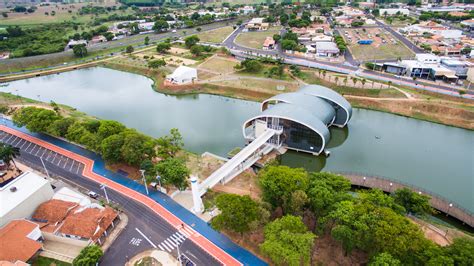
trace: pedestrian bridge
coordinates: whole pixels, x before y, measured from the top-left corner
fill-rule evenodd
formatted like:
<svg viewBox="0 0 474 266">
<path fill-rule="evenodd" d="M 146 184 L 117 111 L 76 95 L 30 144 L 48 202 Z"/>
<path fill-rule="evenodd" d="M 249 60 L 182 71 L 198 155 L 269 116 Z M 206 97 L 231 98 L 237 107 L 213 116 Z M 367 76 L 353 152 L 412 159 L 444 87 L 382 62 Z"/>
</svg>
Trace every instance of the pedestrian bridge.
<svg viewBox="0 0 474 266">
<path fill-rule="evenodd" d="M 203 196 L 209 188 L 210 189 L 219 183 L 224 184 L 228 182 L 258 161 L 263 156 L 267 154 L 274 149 L 279 147 L 280 143 L 271 137 L 280 135 L 284 129 L 281 128 L 268 128 L 249 144 L 213 173 L 199 185 L 199 196 Z"/>
</svg>

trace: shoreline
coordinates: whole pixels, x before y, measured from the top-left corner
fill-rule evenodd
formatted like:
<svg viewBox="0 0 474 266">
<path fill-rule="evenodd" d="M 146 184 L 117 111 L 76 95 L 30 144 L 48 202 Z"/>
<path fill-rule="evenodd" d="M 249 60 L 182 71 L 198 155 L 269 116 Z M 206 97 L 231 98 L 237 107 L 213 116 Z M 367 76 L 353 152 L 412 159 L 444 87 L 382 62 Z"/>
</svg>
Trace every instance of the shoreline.
<svg viewBox="0 0 474 266">
<path fill-rule="evenodd" d="M 172 90 L 162 87 L 162 78 L 157 78 L 147 73 L 156 72 L 162 75 L 162 72 L 158 70 L 151 70 L 144 73 L 144 72 L 139 69 L 129 68 L 108 62 L 103 63 L 96 65 L 99 67 L 103 67 L 119 71 L 141 75 L 151 79 L 153 82 L 152 87 L 154 91 L 168 95 L 173 95 L 177 96 L 182 95 L 187 95 L 204 94 L 220 96 L 249 101 L 258 102 L 273 96 L 277 94 L 262 93 L 252 92 L 244 89 L 232 87 L 215 85 L 213 84 L 199 84 L 187 85 L 176 87 L 178 90 Z M 411 115 L 391 111 L 387 109 L 362 104 L 356 99 L 351 99 L 348 97 L 348 101 L 356 108 L 386 113 L 437 124 L 474 131 L 474 126 L 471 127 L 467 126 L 462 126 L 462 124 L 445 123 L 430 117 L 418 117 Z M 375 101 L 381 100 L 378 98 L 369 99 Z M 208 88 L 209 86 L 216 87 L 215 90 Z M 231 92 L 239 93 L 236 95 Z M 226 90 L 231 93 L 225 93 Z M 252 93 L 257 95 L 251 95 Z"/>
</svg>

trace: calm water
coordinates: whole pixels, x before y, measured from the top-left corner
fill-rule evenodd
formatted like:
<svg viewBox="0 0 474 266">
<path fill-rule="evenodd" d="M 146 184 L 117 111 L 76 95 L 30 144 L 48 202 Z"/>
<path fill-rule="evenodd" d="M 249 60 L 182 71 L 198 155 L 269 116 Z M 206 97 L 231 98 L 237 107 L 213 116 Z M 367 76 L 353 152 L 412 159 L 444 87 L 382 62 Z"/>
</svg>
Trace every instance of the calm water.
<svg viewBox="0 0 474 266">
<path fill-rule="evenodd" d="M 178 128 L 184 137 L 186 149 L 199 153 L 209 151 L 223 156 L 231 149 L 244 143 L 241 131 L 241 124 L 253 115 L 258 113 L 259 103 L 211 95 L 169 96 L 155 92 L 151 89 L 152 81 L 142 76 L 103 68 L 91 68 L 56 75 L 11 82 L 9 86 L 0 90 L 47 102 L 53 101 L 71 106 L 99 118 L 116 120 L 156 138 L 168 132 L 170 128 Z M 328 146 L 332 154 L 329 158 L 309 156 L 301 153 L 289 152 L 282 157 L 282 162 L 287 165 L 304 167 L 310 170 L 325 170 L 351 172 L 390 177 L 425 189 L 439 194 L 474 212 L 474 132 L 379 112 L 356 109 L 347 129 L 331 129 L 332 139 Z"/>
</svg>

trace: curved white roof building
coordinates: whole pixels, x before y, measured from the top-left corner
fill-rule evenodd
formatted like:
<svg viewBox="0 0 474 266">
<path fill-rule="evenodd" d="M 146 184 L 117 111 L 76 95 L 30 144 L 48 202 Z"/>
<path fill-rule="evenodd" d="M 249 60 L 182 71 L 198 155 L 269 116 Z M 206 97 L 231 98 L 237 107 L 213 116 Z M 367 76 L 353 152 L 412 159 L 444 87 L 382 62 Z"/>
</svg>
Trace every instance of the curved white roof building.
<svg viewBox="0 0 474 266">
<path fill-rule="evenodd" d="M 246 121 L 243 125 L 243 131 L 244 137 L 248 140 L 253 140 L 262 134 L 267 128 L 276 129 L 283 132 L 280 134 L 276 134 L 269 142 L 279 145 L 283 145 L 290 149 L 307 152 L 318 155 L 323 151 L 330 139 L 330 133 L 328 128 L 333 125 L 340 127 L 346 126 L 352 115 L 352 108 L 350 104 L 346 99 L 336 92 L 328 88 L 317 85 L 307 85 L 302 87 L 296 92 L 280 94 L 263 101 L 261 107 L 262 112 L 258 115 Z"/>
</svg>

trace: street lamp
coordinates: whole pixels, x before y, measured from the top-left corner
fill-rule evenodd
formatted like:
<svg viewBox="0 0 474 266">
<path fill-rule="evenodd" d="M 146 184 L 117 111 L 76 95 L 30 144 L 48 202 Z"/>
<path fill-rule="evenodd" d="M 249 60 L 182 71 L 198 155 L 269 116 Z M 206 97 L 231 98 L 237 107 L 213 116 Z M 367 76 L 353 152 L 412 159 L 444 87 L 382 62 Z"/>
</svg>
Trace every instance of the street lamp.
<svg viewBox="0 0 474 266">
<path fill-rule="evenodd" d="M 366 178 L 364 175 L 363 180 L 363 185 L 365 188 L 365 184 Z"/>
<path fill-rule="evenodd" d="M 159 175 L 157 175 L 156 178 L 158 182 L 160 188 L 160 192 L 162 190 L 161 181 L 161 176 Z"/>
<path fill-rule="evenodd" d="M 47 178 L 50 178 L 49 173 L 44 163 L 42 156 L 41 155 L 40 160 L 41 162 L 45 171 L 47 176 L 49 177 Z"/>
<path fill-rule="evenodd" d="M 138 170 L 140 171 L 142 176 L 145 188 L 147 195 L 149 195 L 149 193 L 145 177 L 144 172 L 146 171 L 142 169 Z"/>
<path fill-rule="evenodd" d="M 449 215 L 450 209 L 453 205 L 452 203 L 449 203 L 448 208 L 446 215 L 447 217 Z"/>
<path fill-rule="evenodd" d="M 389 185 L 390 185 L 389 193 L 390 192 L 391 193 L 392 192 L 392 188 L 393 184 L 391 181 Z"/>
<path fill-rule="evenodd" d="M 106 184 L 101 184 L 100 187 L 104 192 L 106 199 L 108 204 L 110 204 L 110 203 L 107 192 L 106 191 Z"/>
</svg>

